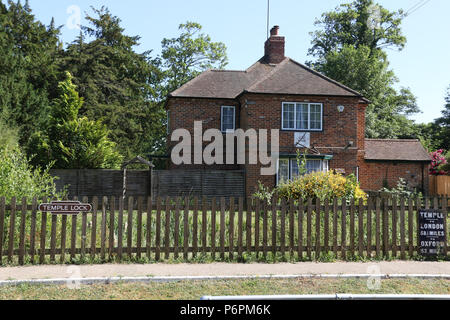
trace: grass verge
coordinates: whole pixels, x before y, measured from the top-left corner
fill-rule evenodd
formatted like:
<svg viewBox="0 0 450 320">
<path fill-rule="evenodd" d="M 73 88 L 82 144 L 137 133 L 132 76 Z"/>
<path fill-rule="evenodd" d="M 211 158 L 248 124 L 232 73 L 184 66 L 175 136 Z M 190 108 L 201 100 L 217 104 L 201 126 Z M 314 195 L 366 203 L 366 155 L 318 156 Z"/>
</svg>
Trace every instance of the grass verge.
<svg viewBox="0 0 450 320">
<path fill-rule="evenodd" d="M 67 286 L 25 285 L 0 287 L 0 300 L 7 300 L 198 300 L 203 296 L 257 295 L 318 294 L 333 294 L 337 293 L 358 294 L 450 294 L 450 280 L 397 279 L 381 280 L 380 287 L 374 290 L 368 289 L 368 280 L 358 279 L 298 279 L 296 280 L 240 280 L 218 281 L 189 281 L 166 283 L 121 283 L 102 285 L 82 286 L 78 289 L 71 289 Z"/>
</svg>

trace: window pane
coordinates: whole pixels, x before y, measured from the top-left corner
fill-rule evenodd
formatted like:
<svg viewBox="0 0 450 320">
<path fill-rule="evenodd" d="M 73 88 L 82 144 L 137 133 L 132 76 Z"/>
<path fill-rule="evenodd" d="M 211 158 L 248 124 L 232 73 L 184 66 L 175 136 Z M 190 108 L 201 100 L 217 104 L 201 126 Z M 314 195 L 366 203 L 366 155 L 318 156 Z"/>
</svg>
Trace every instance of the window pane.
<svg viewBox="0 0 450 320">
<path fill-rule="evenodd" d="M 291 166 L 292 170 L 291 175 L 291 179 L 293 180 L 298 177 L 299 177 L 299 169 L 297 159 L 293 159 L 295 160 L 291 160 Z"/>
<path fill-rule="evenodd" d="M 280 159 L 279 161 L 278 180 L 279 183 L 285 182 L 289 180 L 289 160 L 287 159 Z"/>
<path fill-rule="evenodd" d="M 322 108 L 320 104 L 311 104 L 310 107 L 310 115 L 311 119 L 310 124 L 310 129 L 313 130 L 320 130 L 322 129 L 321 122 L 322 116 L 322 112 L 321 110 Z"/>
<path fill-rule="evenodd" d="M 295 105 L 293 104 L 284 104 L 283 107 L 283 129 L 295 129 L 294 117 L 295 111 Z"/>
<path fill-rule="evenodd" d="M 317 172 L 322 170 L 321 167 L 321 160 L 308 160 L 306 166 L 307 172 L 308 174 L 313 172 Z"/>
<path fill-rule="evenodd" d="M 222 110 L 222 131 L 234 130 L 235 129 L 234 124 L 235 115 L 235 111 L 233 107 L 223 107 Z"/>
<path fill-rule="evenodd" d="M 329 170 L 329 163 L 326 159 L 324 162 L 323 160 L 323 170 L 324 172 L 328 172 Z"/>
<path fill-rule="evenodd" d="M 297 104 L 296 107 L 296 128 L 302 130 L 307 130 L 308 128 L 308 104 Z"/>
</svg>

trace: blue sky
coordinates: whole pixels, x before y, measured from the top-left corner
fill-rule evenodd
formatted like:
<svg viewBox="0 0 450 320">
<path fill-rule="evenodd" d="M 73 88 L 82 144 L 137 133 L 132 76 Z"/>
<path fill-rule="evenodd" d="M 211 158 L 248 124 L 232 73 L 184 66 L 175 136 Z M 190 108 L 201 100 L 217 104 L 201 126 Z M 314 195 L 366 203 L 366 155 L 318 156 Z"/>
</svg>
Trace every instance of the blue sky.
<svg viewBox="0 0 450 320">
<path fill-rule="evenodd" d="M 106 0 L 28 0 L 36 17 L 47 24 L 53 16 L 57 25 L 64 25 L 62 32 L 63 42 L 72 42 L 80 31 L 69 27 L 74 12 L 68 9 L 74 5 L 80 8 L 83 17 L 85 12 L 90 12 L 90 5 L 98 8 L 105 4 L 113 14 L 120 17 L 127 34 L 141 36 L 141 45 L 137 51 L 153 50 L 155 55 L 160 53 L 161 39 L 175 37 L 178 33 L 178 24 L 188 21 L 196 21 L 203 25 L 204 32 L 209 34 L 214 41 L 220 41 L 226 43 L 229 62 L 227 69 L 245 69 L 263 55 L 266 36 L 267 0 L 158 0 L 130 0 L 126 1 Z M 450 29 L 450 20 L 448 16 L 450 9 L 450 0 L 431 0 L 405 19 L 402 28 L 408 40 L 406 48 L 400 52 L 388 50 L 391 67 L 395 72 L 400 81 L 399 86 L 409 87 L 418 98 L 418 104 L 423 113 L 412 118 L 419 122 L 429 122 L 440 116 L 443 108 L 445 93 L 450 84 L 450 63 L 449 59 L 450 43 L 448 36 Z M 311 39 L 309 32 L 314 30 L 313 21 L 324 12 L 334 9 L 337 5 L 350 1 L 328 0 L 307 1 L 303 0 L 271 0 L 271 26 L 279 25 L 281 34 L 286 36 L 286 55 L 302 63 L 309 59 L 307 53 Z M 408 9 L 425 0 L 378 0 L 378 3 L 391 10 Z"/>
</svg>

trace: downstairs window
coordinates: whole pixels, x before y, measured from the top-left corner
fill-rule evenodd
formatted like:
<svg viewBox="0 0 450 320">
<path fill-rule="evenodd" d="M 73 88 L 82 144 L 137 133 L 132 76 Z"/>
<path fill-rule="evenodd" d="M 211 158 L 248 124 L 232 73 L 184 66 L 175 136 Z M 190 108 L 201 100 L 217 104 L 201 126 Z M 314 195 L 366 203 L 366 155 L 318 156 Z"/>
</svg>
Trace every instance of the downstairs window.
<svg viewBox="0 0 450 320">
<path fill-rule="evenodd" d="M 290 181 L 300 176 L 299 168 L 297 158 L 282 158 L 278 160 L 277 181 L 277 185 L 283 182 Z M 306 166 L 306 174 L 314 172 L 328 172 L 329 168 L 329 161 L 320 159 L 307 159 Z"/>
</svg>

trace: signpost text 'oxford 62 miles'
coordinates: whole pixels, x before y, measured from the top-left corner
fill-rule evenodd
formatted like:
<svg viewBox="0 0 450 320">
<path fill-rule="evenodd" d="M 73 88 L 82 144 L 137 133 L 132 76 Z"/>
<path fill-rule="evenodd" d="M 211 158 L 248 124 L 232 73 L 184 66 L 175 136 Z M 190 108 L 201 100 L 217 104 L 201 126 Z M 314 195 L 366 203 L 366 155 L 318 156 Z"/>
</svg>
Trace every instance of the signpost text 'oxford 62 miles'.
<svg viewBox="0 0 450 320">
<path fill-rule="evenodd" d="M 78 201 L 53 201 L 50 203 L 44 203 L 39 206 L 39 210 L 42 212 L 49 212 L 53 214 L 66 215 L 76 215 L 82 212 L 92 212 L 92 204 L 84 204 Z"/>
</svg>

